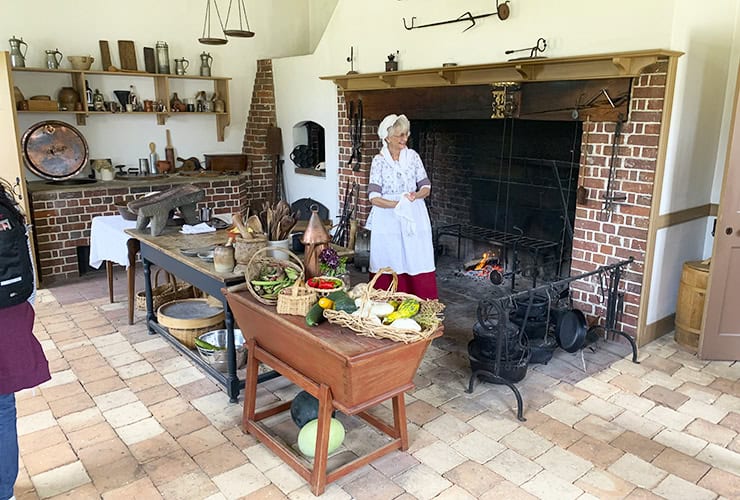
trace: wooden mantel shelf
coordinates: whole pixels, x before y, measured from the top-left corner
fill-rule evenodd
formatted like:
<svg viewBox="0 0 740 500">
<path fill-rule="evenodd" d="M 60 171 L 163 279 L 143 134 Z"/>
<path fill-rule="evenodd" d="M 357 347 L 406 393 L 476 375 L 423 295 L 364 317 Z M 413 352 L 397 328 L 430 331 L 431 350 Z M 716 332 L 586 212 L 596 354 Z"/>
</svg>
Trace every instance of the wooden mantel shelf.
<svg viewBox="0 0 740 500">
<path fill-rule="evenodd" d="M 498 63 L 375 73 L 329 76 L 319 78 L 333 81 L 344 91 L 379 90 L 394 88 L 411 88 L 491 84 L 499 82 L 521 82 L 601 79 L 638 76 L 647 67 L 657 62 L 682 55 L 683 52 L 660 49 L 558 58 L 525 59 Z"/>
</svg>

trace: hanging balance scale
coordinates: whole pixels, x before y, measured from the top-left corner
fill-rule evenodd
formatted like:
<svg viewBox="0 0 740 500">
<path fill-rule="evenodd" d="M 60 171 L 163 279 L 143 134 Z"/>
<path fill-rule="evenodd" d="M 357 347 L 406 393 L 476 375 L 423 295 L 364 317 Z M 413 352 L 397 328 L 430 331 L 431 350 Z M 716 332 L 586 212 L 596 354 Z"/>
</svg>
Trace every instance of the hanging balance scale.
<svg viewBox="0 0 740 500">
<path fill-rule="evenodd" d="M 226 38 L 220 38 L 211 36 L 211 0 L 206 0 L 206 9 L 202 37 L 197 39 L 199 42 L 206 45 L 223 45 L 228 42 Z M 216 0 L 213 0 L 213 4 L 215 8 L 221 30 L 223 31 L 224 27 L 220 14 Z"/>
<path fill-rule="evenodd" d="M 224 34 L 231 37 L 249 38 L 254 37 L 255 33 L 251 31 L 249 26 L 246 9 L 244 4 L 244 0 L 237 0 L 237 8 L 239 25 L 238 29 L 234 28 L 229 28 L 229 22 L 233 0 L 230 0 L 227 12 L 227 17 L 224 30 Z M 246 29 L 243 28 L 246 23 Z"/>
</svg>

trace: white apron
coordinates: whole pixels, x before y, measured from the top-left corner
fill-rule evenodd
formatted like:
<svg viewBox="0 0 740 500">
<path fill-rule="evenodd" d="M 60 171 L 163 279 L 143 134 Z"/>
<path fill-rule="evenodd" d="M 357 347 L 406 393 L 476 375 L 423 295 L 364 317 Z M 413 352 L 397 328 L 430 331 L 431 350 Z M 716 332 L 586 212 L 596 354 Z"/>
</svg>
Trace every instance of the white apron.
<svg viewBox="0 0 740 500">
<path fill-rule="evenodd" d="M 424 200 L 416 200 L 410 203 L 411 212 L 415 223 L 413 234 L 403 230 L 402 221 L 391 208 L 372 207 L 366 226 L 371 232 L 369 271 L 374 273 L 383 267 L 391 267 L 396 273 L 414 275 L 435 271 L 431 226 L 426 205 Z M 399 200 L 399 195 L 383 195 L 387 199 Z"/>
</svg>

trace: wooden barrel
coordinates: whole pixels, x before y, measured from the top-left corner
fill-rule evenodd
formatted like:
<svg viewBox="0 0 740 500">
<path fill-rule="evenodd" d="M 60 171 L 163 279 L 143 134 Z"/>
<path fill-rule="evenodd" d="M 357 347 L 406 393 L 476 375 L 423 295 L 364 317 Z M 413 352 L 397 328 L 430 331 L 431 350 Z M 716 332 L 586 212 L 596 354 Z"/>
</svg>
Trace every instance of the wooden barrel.
<svg viewBox="0 0 740 500">
<path fill-rule="evenodd" d="M 680 344 L 694 350 L 698 349 L 702 323 L 705 299 L 709 275 L 709 261 L 690 261 L 684 263 L 678 293 L 675 318 L 675 340 Z"/>
</svg>

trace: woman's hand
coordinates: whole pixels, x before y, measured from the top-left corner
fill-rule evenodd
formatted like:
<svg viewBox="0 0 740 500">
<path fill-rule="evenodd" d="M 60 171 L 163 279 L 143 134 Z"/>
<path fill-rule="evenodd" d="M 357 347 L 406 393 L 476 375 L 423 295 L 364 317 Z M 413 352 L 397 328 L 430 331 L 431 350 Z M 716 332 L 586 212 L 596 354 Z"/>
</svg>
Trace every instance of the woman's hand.
<svg viewBox="0 0 740 500">
<path fill-rule="evenodd" d="M 410 193 L 406 193 L 405 196 L 409 201 L 415 201 L 416 197 L 416 192 L 408 192 Z"/>
</svg>

